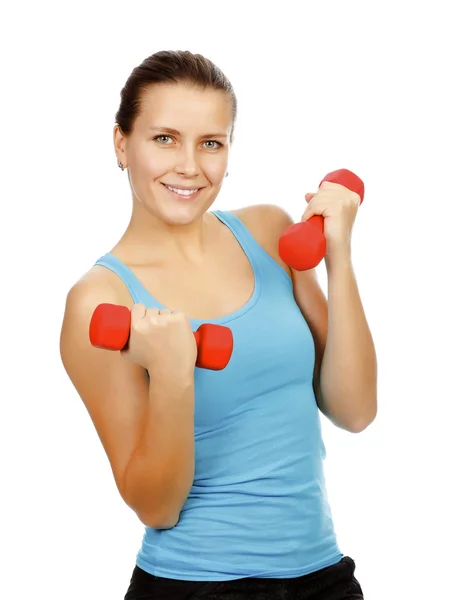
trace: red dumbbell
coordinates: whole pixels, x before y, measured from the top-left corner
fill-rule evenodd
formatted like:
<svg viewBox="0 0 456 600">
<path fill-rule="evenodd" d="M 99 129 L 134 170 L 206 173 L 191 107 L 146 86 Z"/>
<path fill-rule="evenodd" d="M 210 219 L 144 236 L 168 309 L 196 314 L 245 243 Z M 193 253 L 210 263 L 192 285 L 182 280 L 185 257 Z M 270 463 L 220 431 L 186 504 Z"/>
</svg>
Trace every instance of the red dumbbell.
<svg viewBox="0 0 456 600">
<path fill-rule="evenodd" d="M 315 215 L 305 222 L 296 223 L 286 228 L 279 240 L 279 255 L 286 264 L 295 270 L 302 271 L 316 267 L 326 254 L 326 240 L 324 236 L 324 218 L 319 215 Z M 326 175 L 319 186 L 325 181 L 339 184 L 358 194 L 363 202 L 364 196 L 364 183 L 357 175 L 346 169 L 339 169 Z"/>
<path fill-rule="evenodd" d="M 131 322 L 131 311 L 125 306 L 104 303 L 97 306 L 92 316 L 89 329 L 89 335 L 91 343 L 94 347 L 118 351 L 123 349 L 127 344 L 130 336 Z M 224 326 L 213 324 L 202 324 L 194 334 L 198 350 L 197 355 L 196 366 L 202 368 L 213 370 L 221 370 L 226 367 L 231 357 L 233 349 L 233 338 L 231 330 Z"/>
</svg>

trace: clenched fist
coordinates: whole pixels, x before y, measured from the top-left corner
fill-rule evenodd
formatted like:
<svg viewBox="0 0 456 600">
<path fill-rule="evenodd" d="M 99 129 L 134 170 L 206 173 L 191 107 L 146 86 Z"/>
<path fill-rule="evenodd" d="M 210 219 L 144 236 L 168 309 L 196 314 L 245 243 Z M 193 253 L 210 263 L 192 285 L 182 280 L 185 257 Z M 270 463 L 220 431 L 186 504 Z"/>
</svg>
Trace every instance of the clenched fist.
<svg viewBox="0 0 456 600">
<path fill-rule="evenodd" d="M 142 304 L 138 303 L 131 308 L 131 330 L 128 345 L 120 352 L 123 358 L 140 365 L 148 371 L 151 379 L 175 379 L 193 373 L 197 356 L 197 347 L 195 338 L 189 321 L 182 312 L 166 309 L 147 308 Z"/>
<path fill-rule="evenodd" d="M 324 217 L 324 235 L 326 239 L 326 248 L 327 256 L 330 257 L 337 253 L 350 251 L 351 235 L 353 226 L 360 202 L 360 197 L 358 193 L 354 192 L 340 184 L 324 181 L 316 193 L 309 193 L 305 194 L 305 199 L 308 204 L 300 220 L 304 222 L 316 215 Z"/>
</svg>

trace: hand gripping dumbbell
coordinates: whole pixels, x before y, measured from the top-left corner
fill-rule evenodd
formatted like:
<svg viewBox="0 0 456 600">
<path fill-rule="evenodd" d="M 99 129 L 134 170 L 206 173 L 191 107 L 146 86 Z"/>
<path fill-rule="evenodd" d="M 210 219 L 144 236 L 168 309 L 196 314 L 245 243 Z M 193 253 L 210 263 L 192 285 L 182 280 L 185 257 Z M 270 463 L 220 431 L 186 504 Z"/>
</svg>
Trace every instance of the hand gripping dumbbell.
<svg viewBox="0 0 456 600">
<path fill-rule="evenodd" d="M 316 267 L 326 254 L 326 240 L 324 236 L 324 218 L 320 215 L 315 215 L 304 222 L 296 223 L 286 228 L 279 240 L 279 255 L 286 264 L 295 270 L 302 271 Z M 364 183 L 357 175 L 346 169 L 339 169 L 326 175 L 320 183 L 319 188 L 325 181 L 339 184 L 358 194 L 362 202 L 364 198 Z"/>
<path fill-rule="evenodd" d="M 121 350 L 125 348 L 129 340 L 131 328 L 131 311 L 125 306 L 104 303 L 97 306 L 92 316 L 89 328 L 89 335 L 91 343 L 94 347 L 111 350 Z M 202 368 L 213 370 L 221 370 L 226 367 L 231 357 L 233 349 L 233 338 L 231 330 L 224 326 L 213 324 L 202 324 L 194 333 L 197 346 L 197 355 L 196 366 Z"/>
</svg>

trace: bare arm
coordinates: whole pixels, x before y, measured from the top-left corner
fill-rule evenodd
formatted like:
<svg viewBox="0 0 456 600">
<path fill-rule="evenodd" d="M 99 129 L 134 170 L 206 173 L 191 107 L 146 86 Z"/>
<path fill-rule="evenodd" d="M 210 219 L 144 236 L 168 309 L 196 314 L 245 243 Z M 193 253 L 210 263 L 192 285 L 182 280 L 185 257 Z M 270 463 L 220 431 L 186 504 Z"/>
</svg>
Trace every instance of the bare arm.
<svg viewBox="0 0 456 600">
<path fill-rule="evenodd" d="M 90 343 L 88 335 L 90 319 L 95 308 L 101 301 L 128 305 L 128 298 L 113 290 L 112 282 L 107 282 L 99 272 L 90 272 L 68 292 L 61 332 L 60 351 L 64 367 L 87 409 L 109 460 L 117 487 L 123 499 L 145 525 L 156 528 L 166 528 L 174 526 L 192 485 L 194 470 L 193 381 L 175 382 L 172 386 L 155 382 L 151 386 L 146 372 L 142 367 L 126 360 L 119 353 L 95 348 Z"/>
<path fill-rule="evenodd" d="M 124 475 L 123 484 L 126 502 L 139 514 L 143 514 L 145 524 L 154 528 L 170 528 L 177 524 L 180 512 L 186 500 L 192 485 L 194 476 L 194 385 L 190 380 L 187 384 L 178 382 L 173 385 L 169 383 L 151 385 L 147 406 L 138 436 L 138 442 L 132 454 Z"/>
<path fill-rule="evenodd" d="M 371 333 L 366 319 L 355 276 L 349 256 L 343 256 L 332 262 L 326 261 L 328 277 L 328 334 L 321 367 L 321 399 L 322 411 L 341 423 L 349 430 L 355 432 L 363 431 L 374 419 L 377 411 L 377 366 L 375 349 Z"/>
</svg>

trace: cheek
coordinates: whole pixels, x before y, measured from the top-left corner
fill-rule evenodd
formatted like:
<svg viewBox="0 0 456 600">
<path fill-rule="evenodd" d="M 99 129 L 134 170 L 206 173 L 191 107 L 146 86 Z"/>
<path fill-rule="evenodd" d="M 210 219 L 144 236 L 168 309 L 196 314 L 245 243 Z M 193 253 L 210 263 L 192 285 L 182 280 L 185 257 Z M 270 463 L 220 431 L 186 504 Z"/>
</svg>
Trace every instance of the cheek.
<svg viewBox="0 0 456 600">
<path fill-rule="evenodd" d="M 170 170 L 172 164 L 172 160 L 170 160 L 170 156 L 165 153 L 155 152 L 148 152 L 144 157 L 143 162 L 144 168 L 147 174 L 148 178 L 154 178 L 162 176 L 165 173 Z"/>
<path fill-rule="evenodd" d="M 143 144 L 138 150 L 135 157 L 135 161 L 138 164 L 140 173 L 148 180 L 160 177 L 170 169 L 170 158 L 166 153 L 154 151 L 153 145 Z"/>
<path fill-rule="evenodd" d="M 153 180 L 162 176 L 170 170 L 168 165 L 162 160 L 158 160 L 151 158 L 147 163 L 145 167 L 145 171 L 149 180 Z"/>
<path fill-rule="evenodd" d="M 227 159 L 219 160 L 208 161 L 203 168 L 206 175 L 213 183 L 219 183 L 225 178 L 225 174 L 227 169 Z"/>
</svg>

